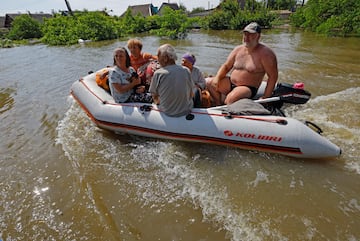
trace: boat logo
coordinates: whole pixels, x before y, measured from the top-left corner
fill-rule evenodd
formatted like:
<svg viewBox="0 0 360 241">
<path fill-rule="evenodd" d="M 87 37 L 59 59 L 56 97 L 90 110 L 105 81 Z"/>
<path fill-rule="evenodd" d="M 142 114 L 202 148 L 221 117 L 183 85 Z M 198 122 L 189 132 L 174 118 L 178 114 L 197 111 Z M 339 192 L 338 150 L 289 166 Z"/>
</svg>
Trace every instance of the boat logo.
<svg viewBox="0 0 360 241">
<path fill-rule="evenodd" d="M 235 133 L 230 130 L 224 130 L 224 136 L 231 137 L 235 136 L 236 137 L 248 139 L 253 139 L 269 141 L 280 142 L 282 141 L 282 137 L 277 136 L 259 135 L 251 133 L 245 133 L 237 132 Z"/>
</svg>

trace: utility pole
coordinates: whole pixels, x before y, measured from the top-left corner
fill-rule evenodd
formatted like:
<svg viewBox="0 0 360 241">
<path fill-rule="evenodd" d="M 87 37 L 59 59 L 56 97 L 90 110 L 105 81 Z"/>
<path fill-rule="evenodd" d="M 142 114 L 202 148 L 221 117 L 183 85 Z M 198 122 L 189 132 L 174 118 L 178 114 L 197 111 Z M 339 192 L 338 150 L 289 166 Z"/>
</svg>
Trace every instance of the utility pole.
<svg viewBox="0 0 360 241">
<path fill-rule="evenodd" d="M 66 0 L 65 1 L 66 5 L 69 12 L 72 17 L 73 15 L 73 13 L 70 6 L 69 2 Z"/>
</svg>

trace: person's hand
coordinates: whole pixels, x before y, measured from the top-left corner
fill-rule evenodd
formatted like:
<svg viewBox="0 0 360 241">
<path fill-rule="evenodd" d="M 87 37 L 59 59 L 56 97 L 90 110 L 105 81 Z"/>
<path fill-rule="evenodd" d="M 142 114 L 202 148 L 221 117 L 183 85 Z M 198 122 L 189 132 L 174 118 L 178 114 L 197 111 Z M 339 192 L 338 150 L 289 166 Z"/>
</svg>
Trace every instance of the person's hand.
<svg viewBox="0 0 360 241">
<path fill-rule="evenodd" d="M 135 86 L 141 84 L 141 80 L 138 76 L 137 78 L 133 78 L 133 83 Z"/>
<path fill-rule="evenodd" d="M 137 87 L 135 92 L 138 94 L 146 92 L 145 91 L 145 86 L 142 85 Z"/>
<path fill-rule="evenodd" d="M 219 80 L 216 76 L 214 77 L 213 78 L 211 84 L 213 88 L 217 91 L 218 91 L 218 84 Z"/>
<path fill-rule="evenodd" d="M 139 77 L 142 78 L 145 76 L 145 72 L 143 71 L 138 70 L 140 71 L 137 72 Z"/>
</svg>

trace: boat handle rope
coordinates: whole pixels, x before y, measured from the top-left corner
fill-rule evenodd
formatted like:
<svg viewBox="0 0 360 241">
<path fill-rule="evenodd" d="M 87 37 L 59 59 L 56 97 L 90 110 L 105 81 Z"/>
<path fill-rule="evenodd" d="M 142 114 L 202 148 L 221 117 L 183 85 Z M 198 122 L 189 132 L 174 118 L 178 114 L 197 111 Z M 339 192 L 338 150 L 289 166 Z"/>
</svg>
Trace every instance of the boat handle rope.
<svg viewBox="0 0 360 241">
<path fill-rule="evenodd" d="M 242 118 L 254 120 L 259 121 L 261 121 L 275 123 L 283 125 L 287 125 L 288 124 L 287 120 L 283 119 L 272 119 L 274 120 L 268 119 L 263 119 L 247 117 L 239 117 Z M 233 119 L 233 114 L 232 114 L 228 112 L 223 112 L 224 117 L 227 119 Z M 238 116 L 240 115 L 235 115 Z"/>
<path fill-rule="evenodd" d="M 319 134 L 323 133 L 322 129 L 317 125 L 314 123 L 310 121 L 305 121 L 305 125 L 311 128 L 311 129 L 315 129 L 315 131 Z"/>
</svg>

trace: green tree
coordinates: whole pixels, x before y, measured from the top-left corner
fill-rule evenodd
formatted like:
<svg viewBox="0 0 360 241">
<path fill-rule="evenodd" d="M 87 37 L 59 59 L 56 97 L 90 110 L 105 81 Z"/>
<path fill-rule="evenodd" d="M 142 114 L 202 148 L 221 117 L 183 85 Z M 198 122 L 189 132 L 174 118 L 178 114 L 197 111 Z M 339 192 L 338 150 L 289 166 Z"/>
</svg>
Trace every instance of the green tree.
<svg viewBox="0 0 360 241">
<path fill-rule="evenodd" d="M 37 20 L 33 19 L 30 15 L 25 14 L 17 17 L 16 17 L 12 23 L 11 28 L 7 36 L 9 39 L 16 40 L 29 39 L 34 38 L 38 38 L 42 37 L 41 25 Z"/>
<path fill-rule="evenodd" d="M 268 5 L 267 7 L 271 9 L 279 10 L 283 10 L 288 9 L 288 10 L 292 9 L 296 6 L 297 0 L 268 0 Z"/>
<path fill-rule="evenodd" d="M 144 17 L 139 14 L 135 16 L 133 16 L 132 12 L 129 8 L 125 13 L 123 17 L 119 20 L 120 22 L 120 26 L 119 24 L 120 30 L 120 31 L 127 34 L 136 33 L 146 32 L 148 29 L 147 30 L 146 20 Z"/>
<path fill-rule="evenodd" d="M 74 17 L 70 16 L 66 16 L 56 15 L 54 18 L 48 19 L 44 22 L 43 30 L 44 34 L 42 41 L 50 45 L 67 45 L 77 43 L 78 39 L 82 39 L 95 41 L 113 39 L 117 38 L 120 35 L 117 31 L 115 20 L 101 12 L 85 12 L 79 13 L 75 13 Z"/>
<path fill-rule="evenodd" d="M 149 32 L 160 36 L 166 36 L 171 38 L 172 39 L 182 38 L 186 36 L 188 30 L 191 26 L 192 22 L 190 21 L 189 20 L 184 12 L 180 10 L 174 10 L 168 7 L 165 7 L 164 10 L 163 15 L 156 18 L 159 29 L 153 29 Z"/>
<path fill-rule="evenodd" d="M 78 38 L 89 40 L 98 41 L 103 40 L 114 39 L 118 37 L 117 31 L 114 25 L 114 22 L 112 18 L 106 15 L 102 12 L 86 12 L 77 16 L 76 21 L 76 26 L 75 31 Z"/>
<path fill-rule="evenodd" d="M 72 44 L 77 43 L 77 42 L 79 38 L 76 34 L 76 22 L 74 18 L 60 15 L 56 15 L 54 18 L 46 19 L 45 20 L 43 28 L 44 35 L 42 39 L 43 42 L 50 45 L 61 45 Z"/>
<path fill-rule="evenodd" d="M 207 24 L 210 29 L 218 30 L 222 30 L 231 29 L 231 23 L 236 16 L 237 16 L 240 11 L 240 7 L 237 1 L 235 0 L 227 0 L 229 1 L 225 1 L 220 4 L 220 9 L 216 11 L 207 18 L 208 24 Z"/>
<path fill-rule="evenodd" d="M 205 21 L 202 24 L 203 27 L 212 29 L 216 30 L 231 29 L 235 30 L 244 28 L 247 24 L 254 21 L 258 22 L 262 26 L 267 27 L 271 27 L 271 22 L 277 17 L 268 11 L 264 8 L 258 3 L 252 3 L 248 0 L 243 11 L 239 5 L 237 0 L 228 0 L 220 4 L 220 10 L 213 11 L 215 12 L 207 17 Z"/>
<path fill-rule="evenodd" d="M 303 7 L 298 9 L 290 18 L 292 24 L 297 27 L 301 27 L 312 31 L 329 35 L 339 35 L 343 36 L 352 35 L 360 36 L 360 1 L 356 0 L 335 0 L 331 1 L 317 0 L 309 0 Z"/>
</svg>

